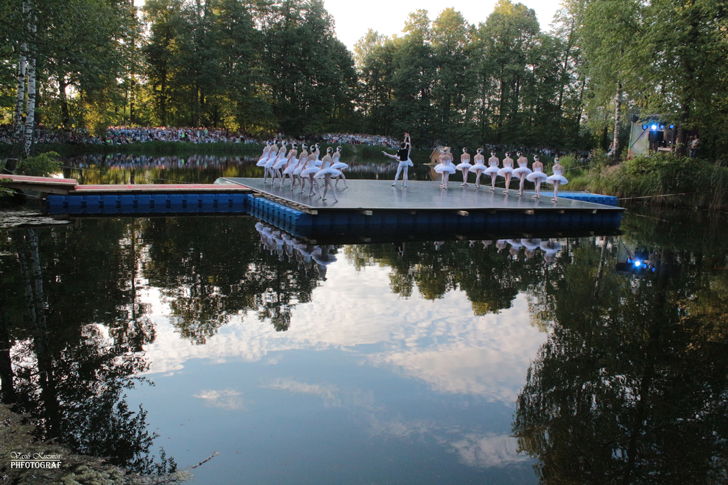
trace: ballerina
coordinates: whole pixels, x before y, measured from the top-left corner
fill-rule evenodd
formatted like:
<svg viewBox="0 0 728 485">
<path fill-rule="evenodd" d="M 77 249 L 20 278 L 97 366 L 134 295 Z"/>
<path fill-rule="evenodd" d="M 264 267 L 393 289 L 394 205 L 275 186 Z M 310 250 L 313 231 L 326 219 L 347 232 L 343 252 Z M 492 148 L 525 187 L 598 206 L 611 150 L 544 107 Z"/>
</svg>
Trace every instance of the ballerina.
<svg viewBox="0 0 728 485">
<path fill-rule="evenodd" d="M 297 149 L 297 144 L 293 143 L 292 147 L 288 154 L 282 173 L 280 187 L 282 189 L 285 181 L 285 176 L 288 175 L 293 185 L 293 173 L 296 168 L 298 164 L 298 160 L 296 157 L 298 152 Z"/>
<path fill-rule="evenodd" d="M 258 160 L 256 164 L 258 166 L 264 166 L 265 162 L 267 159 L 270 151 L 272 147 L 271 146 L 271 141 L 269 140 L 270 141 L 266 141 L 266 145 L 263 150 L 263 152 L 261 156 Z"/>
<path fill-rule="evenodd" d="M 541 183 L 547 179 L 547 175 L 543 171 L 543 163 L 539 161 L 539 156 L 535 154 L 534 159 L 533 168 L 533 172 L 526 176 L 527 179 L 535 184 L 535 195 L 532 197 L 537 199 L 540 198 L 540 187 Z"/>
<path fill-rule="evenodd" d="M 472 168 L 470 161 L 471 158 L 469 153 L 467 152 L 467 148 L 464 147 L 462 150 L 463 152 L 461 155 L 461 162 L 455 168 L 462 171 L 463 177 L 463 182 L 460 186 L 466 187 L 468 186 L 467 179 L 469 170 Z"/>
<path fill-rule="evenodd" d="M 440 186 L 441 189 L 447 189 L 450 175 L 456 172 L 455 166 L 451 163 L 453 158 L 450 152 L 450 147 L 440 147 L 439 164 L 435 168 L 436 172 L 442 175 L 442 182 Z"/>
<path fill-rule="evenodd" d="M 480 186 L 480 178 L 482 174 L 487 168 L 484 164 L 485 157 L 482 153 L 483 148 L 478 148 L 475 157 L 474 155 L 474 160 L 475 164 L 469 170 L 476 172 L 475 186 L 478 190 Z"/>
<path fill-rule="evenodd" d="M 403 171 L 402 187 L 406 187 L 408 178 L 408 168 L 413 165 L 413 164 L 410 158 L 411 146 L 411 141 L 409 133 L 405 133 L 404 139 L 400 146 L 400 148 L 395 155 L 382 151 L 382 154 L 399 162 L 394 181 L 391 185 L 395 186 L 401 172 Z"/>
<path fill-rule="evenodd" d="M 319 152 L 319 144 L 314 145 L 314 149 L 308 157 L 308 167 L 301 171 L 302 187 L 301 193 L 303 194 L 305 188 L 305 184 L 307 177 L 310 183 L 309 198 L 313 195 L 315 191 L 319 192 L 318 184 L 314 177 L 314 175 L 320 170 L 317 164 L 322 162 L 318 160 Z"/>
<path fill-rule="evenodd" d="M 271 150 L 267 161 L 265 165 L 266 172 L 264 176 L 264 184 L 267 183 L 267 177 L 270 176 L 271 178 L 271 184 L 274 179 L 274 170 L 273 168 L 276 163 L 281 152 L 283 152 L 284 157 L 286 148 L 285 141 L 281 141 L 281 148 L 276 152 L 275 150 Z"/>
<path fill-rule="evenodd" d="M 341 153 L 341 146 L 338 146 L 335 151 L 333 155 L 333 163 L 331 166 L 331 168 L 341 171 L 340 176 L 335 174 L 334 178 L 336 179 L 335 188 L 338 187 L 339 180 L 343 179 L 346 189 L 348 186 L 345 175 L 343 173 L 344 170 L 348 168 L 348 164 L 344 163 L 340 161 Z"/>
<path fill-rule="evenodd" d="M 327 147 L 327 152 L 322 161 L 322 168 L 313 176 L 316 178 L 324 178 L 324 190 L 322 195 L 319 189 L 319 198 L 325 201 L 329 186 L 331 188 L 334 200 L 338 202 L 336 195 L 335 188 L 332 184 L 332 176 L 341 174 L 340 170 L 332 168 L 331 166 L 333 162 L 332 154 L 333 150 L 331 147 Z"/>
<path fill-rule="evenodd" d="M 561 244 L 551 238 L 546 241 L 542 241 L 539 245 L 540 249 L 544 251 L 544 261 L 548 263 L 553 262 L 555 256 L 561 249 Z"/>
<path fill-rule="evenodd" d="M 264 184 L 267 179 L 268 173 L 268 169 L 266 166 L 269 160 L 277 155 L 278 148 L 275 141 L 271 142 L 268 142 L 269 144 L 267 148 L 267 153 L 259 159 L 259 161 L 255 164 L 258 166 L 264 168 Z"/>
<path fill-rule="evenodd" d="M 292 179 L 293 179 L 291 187 L 293 189 L 297 182 L 303 184 L 301 176 L 301 172 L 305 167 L 309 154 L 307 150 L 308 146 L 304 143 L 301 144 L 302 150 L 300 155 L 298 159 L 298 163 L 292 173 Z"/>
<path fill-rule="evenodd" d="M 553 202 L 557 202 L 558 198 L 558 190 L 560 185 L 566 185 L 569 181 L 562 175 L 563 167 L 559 163 L 559 158 L 557 155 L 554 160 L 554 164 L 552 168 L 554 174 L 546 178 L 546 182 L 552 184 L 554 189 L 554 196 L 552 199 Z"/>
<path fill-rule="evenodd" d="M 513 170 L 513 161 L 511 157 L 508 151 L 503 161 L 503 167 L 498 172 L 498 176 L 501 176 L 505 178 L 505 188 L 504 192 L 506 195 L 509 191 L 509 187 Z M 520 152 L 518 154 L 520 157 Z"/>
<path fill-rule="evenodd" d="M 285 141 L 278 153 L 277 157 L 272 167 L 272 172 L 273 176 L 271 182 L 273 185 L 276 178 L 282 179 L 282 173 L 281 169 L 286 165 L 288 161 L 287 152 Z"/>
<path fill-rule="evenodd" d="M 518 168 L 513 171 L 513 175 L 514 175 L 520 179 L 518 195 L 520 196 L 523 194 L 524 184 L 527 177 L 532 171 L 528 167 L 528 162 L 527 157 L 523 156 L 519 156 L 517 160 Z"/>
<path fill-rule="evenodd" d="M 495 151 L 491 151 L 491 156 L 488 161 L 490 166 L 484 171 L 491 176 L 491 191 L 495 191 L 496 178 L 498 174 L 499 170 L 499 165 L 500 161 L 496 155 Z"/>
</svg>

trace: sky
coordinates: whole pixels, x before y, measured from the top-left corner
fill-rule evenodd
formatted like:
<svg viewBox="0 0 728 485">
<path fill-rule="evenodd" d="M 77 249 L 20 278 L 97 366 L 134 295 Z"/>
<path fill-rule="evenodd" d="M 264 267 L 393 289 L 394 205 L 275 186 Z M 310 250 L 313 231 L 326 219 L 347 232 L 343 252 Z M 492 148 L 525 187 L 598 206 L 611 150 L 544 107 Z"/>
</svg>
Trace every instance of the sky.
<svg viewBox="0 0 728 485">
<path fill-rule="evenodd" d="M 486 20 L 493 11 L 497 0 L 420 0 L 416 2 L 397 0 L 366 0 L 362 2 L 352 2 L 352 0 L 324 0 L 326 10 L 334 17 L 337 37 L 353 52 L 355 43 L 371 28 L 380 34 L 389 37 L 395 34 L 401 35 L 401 31 L 409 14 L 418 9 L 424 9 L 428 11 L 430 19 L 434 20 L 444 10 L 451 7 L 460 12 L 469 24 L 477 24 Z M 548 30 L 555 13 L 560 7 L 560 0 L 521 0 L 519 1 L 535 11 L 542 30 Z M 142 6 L 145 0 L 135 0 L 136 6 Z"/>
<path fill-rule="evenodd" d="M 349 0 L 324 0 L 325 8 L 335 19 L 337 37 L 352 51 L 356 42 L 371 28 L 380 34 L 389 37 L 394 34 L 401 35 L 401 31 L 409 14 L 418 9 L 424 9 L 428 11 L 430 19 L 434 20 L 444 10 L 451 7 L 460 12 L 468 23 L 475 24 L 485 21 L 493 11 L 498 0 L 420 0 L 416 3 L 398 0 L 367 0 L 363 2 L 353 2 Z M 535 11 L 542 30 L 548 30 L 555 13 L 560 7 L 560 0 L 521 0 L 519 1 Z M 512 3 L 519 3 L 517 0 Z"/>
</svg>

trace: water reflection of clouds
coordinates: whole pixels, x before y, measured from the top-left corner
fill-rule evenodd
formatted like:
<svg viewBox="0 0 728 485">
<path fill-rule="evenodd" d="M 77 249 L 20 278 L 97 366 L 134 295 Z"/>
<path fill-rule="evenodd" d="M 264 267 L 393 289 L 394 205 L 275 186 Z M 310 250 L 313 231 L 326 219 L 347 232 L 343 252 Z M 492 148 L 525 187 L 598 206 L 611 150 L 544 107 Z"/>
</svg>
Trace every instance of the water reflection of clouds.
<svg viewBox="0 0 728 485">
<path fill-rule="evenodd" d="M 391 370 L 400 375 L 425 382 L 436 392 L 476 395 L 512 406 L 525 378 L 529 363 L 547 336 L 530 325 L 526 299 L 520 295 L 514 302 L 514 307 L 497 314 L 474 316 L 464 292 L 451 291 L 435 304 L 413 295 L 412 299 L 402 299 L 387 291 L 389 268 L 369 267 L 359 272 L 342 260 L 330 265 L 328 280 L 315 290 L 311 303 L 299 303 L 293 313 L 290 330 L 277 333 L 272 326 L 257 321 L 254 314 L 235 317 L 204 345 L 193 345 L 178 336 L 165 313 L 155 313 L 165 305 L 154 304 L 157 338 L 155 343 L 147 346 L 147 356 L 151 364 L 150 373 L 163 373 L 181 369 L 189 359 L 208 359 L 214 362 L 241 361 L 275 363 L 287 356 L 272 353 L 301 349 L 311 350 L 340 349 L 360 355 L 362 362 Z"/>
<path fill-rule="evenodd" d="M 225 410 L 236 411 L 242 410 L 247 412 L 242 394 L 238 391 L 230 389 L 220 391 L 212 390 L 203 390 L 194 395 L 195 398 L 203 399 L 205 406 L 223 409 Z"/>
<path fill-rule="evenodd" d="M 324 406 L 330 406 L 341 407 L 341 399 L 337 396 L 340 392 L 337 386 L 330 384 L 309 384 L 304 382 L 300 382 L 293 379 L 287 379 L 281 378 L 261 387 L 270 389 L 281 390 L 297 394 L 306 394 L 320 397 L 324 402 Z"/>
</svg>

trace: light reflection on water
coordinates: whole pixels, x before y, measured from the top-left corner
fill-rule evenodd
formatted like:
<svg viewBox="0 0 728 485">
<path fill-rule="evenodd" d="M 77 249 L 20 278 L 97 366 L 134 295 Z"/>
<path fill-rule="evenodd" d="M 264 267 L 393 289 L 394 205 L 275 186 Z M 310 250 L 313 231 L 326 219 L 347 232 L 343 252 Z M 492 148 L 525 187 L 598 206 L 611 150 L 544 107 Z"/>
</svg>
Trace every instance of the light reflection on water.
<svg viewBox="0 0 728 485">
<path fill-rule="evenodd" d="M 80 218 L 68 226 L 8 231 L 1 258 L 4 328 L 14 352 L 0 355 L 13 361 L 16 399 L 21 409 L 42 418 L 41 434 L 69 441 L 75 448 L 144 470 L 161 447 L 183 467 L 194 465 L 216 452 L 221 453 L 194 472 L 198 483 L 538 483 L 625 481 L 638 484 L 658 475 L 664 483 L 707 482 L 724 469 L 728 380 L 728 288 L 724 225 L 721 217 L 635 210 L 624 218 L 622 237 L 563 238 L 543 246 L 533 240 L 487 241 L 450 240 L 364 245 L 316 246 L 297 241 L 248 217 Z M 123 435 L 107 425 L 126 420 L 134 433 Z M 638 256 L 650 263 L 646 271 L 623 263 Z M 144 377 L 155 384 L 127 388 L 135 377 Z M 123 404 L 133 414 L 111 412 L 112 403 Z M 128 448 L 112 450 L 102 445 L 112 439 Z M 77 419 L 79 407 L 95 420 Z"/>
</svg>

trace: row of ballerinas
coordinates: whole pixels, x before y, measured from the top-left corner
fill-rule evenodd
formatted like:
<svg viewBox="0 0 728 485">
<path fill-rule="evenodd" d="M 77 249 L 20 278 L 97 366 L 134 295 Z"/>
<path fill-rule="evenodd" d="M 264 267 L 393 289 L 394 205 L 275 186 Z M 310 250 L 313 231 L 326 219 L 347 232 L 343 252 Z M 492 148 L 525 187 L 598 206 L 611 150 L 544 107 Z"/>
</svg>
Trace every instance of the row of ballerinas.
<svg viewBox="0 0 728 485">
<path fill-rule="evenodd" d="M 552 184 L 554 192 L 553 202 L 557 200 L 559 187 L 569 182 L 563 175 L 564 168 L 560 165 L 558 156 L 554 158 L 555 163 L 552 168 L 553 174 L 548 177 L 544 171 L 544 167 L 538 155 L 534 155 L 533 169 L 528 169 L 528 159 L 521 152 L 517 152 L 517 160 L 518 168 L 514 168 L 514 162 L 509 151 L 505 154 L 501 168 L 499 159 L 493 150 L 486 164 L 482 148 L 478 148 L 472 164 L 470 155 L 465 147 L 458 165 L 454 165 L 453 161 L 454 157 L 449 147 L 441 147 L 437 164 L 434 169 L 443 176 L 440 187 L 444 189 L 448 188 L 449 176 L 460 170 L 463 176 L 462 186 L 467 188 L 469 173 L 475 174 L 475 188 L 479 190 L 481 176 L 485 174 L 491 176 L 491 190 L 495 191 L 496 180 L 498 176 L 505 179 L 505 188 L 504 193 L 508 194 L 512 178 L 519 179 L 518 196 L 523 194 L 525 180 L 535 183 L 535 194 L 533 198 L 540 199 L 540 185 L 544 182 Z"/>
<path fill-rule="evenodd" d="M 274 186 L 277 178 L 279 182 L 279 188 L 283 188 L 287 175 L 291 182 L 291 189 L 295 189 L 297 182 L 301 187 L 301 194 L 304 194 L 306 181 L 309 180 L 309 198 L 318 192 L 320 199 L 325 200 L 330 189 L 334 199 L 338 201 L 335 191 L 341 178 L 346 189 L 348 187 L 343 171 L 348 168 L 348 164 L 341 162 L 341 146 L 337 147 L 335 151 L 332 147 L 328 147 L 323 158 L 319 161 L 320 147 L 318 143 L 314 145 L 309 154 L 308 147 L 304 142 L 299 155 L 297 143 L 293 143 L 289 151 L 285 142 L 281 142 L 281 146 L 269 141 L 256 165 L 265 168 L 264 184 L 270 183 Z M 323 179 L 324 187 L 322 193 L 318 181 Z"/>
<path fill-rule="evenodd" d="M 551 238 L 545 241 L 537 238 L 529 238 L 527 239 L 500 239 L 495 241 L 495 245 L 499 253 L 510 246 L 509 252 L 511 257 L 517 258 L 521 248 L 525 248 L 525 255 L 528 260 L 535 255 L 535 251 L 539 249 L 544 252 L 544 257 L 547 262 L 552 262 L 554 258 L 562 248 L 561 244 L 557 241 Z M 482 240 L 483 249 L 487 249 L 493 242 L 492 240 Z M 435 249 L 439 250 L 445 241 L 434 241 Z M 475 247 L 476 241 L 470 239 L 470 248 Z"/>
<path fill-rule="evenodd" d="M 301 268 L 308 269 L 315 268 L 321 278 L 325 279 L 327 266 L 336 261 L 336 256 L 330 252 L 335 247 L 330 245 L 316 245 L 308 244 L 299 240 L 295 237 L 277 228 L 261 222 L 257 222 L 255 226 L 260 235 L 263 247 L 269 251 L 271 255 L 277 254 L 279 260 L 283 261 L 286 257 L 290 260 L 296 260 Z"/>
</svg>

